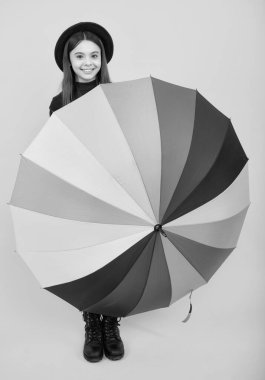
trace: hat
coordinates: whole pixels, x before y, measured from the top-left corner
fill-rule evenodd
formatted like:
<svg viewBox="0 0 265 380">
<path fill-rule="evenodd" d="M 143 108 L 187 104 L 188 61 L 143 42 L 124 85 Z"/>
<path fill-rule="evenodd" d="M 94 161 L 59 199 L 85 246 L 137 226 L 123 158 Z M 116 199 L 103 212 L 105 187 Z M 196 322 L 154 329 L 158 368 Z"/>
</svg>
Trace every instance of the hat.
<svg viewBox="0 0 265 380">
<path fill-rule="evenodd" d="M 100 25 L 92 22 L 82 22 L 75 24 L 68 28 L 62 33 L 57 42 L 55 47 L 54 54 L 56 62 L 61 71 L 63 71 L 63 52 L 65 44 L 69 37 L 73 34 L 80 31 L 89 31 L 95 34 L 99 37 L 103 44 L 105 51 L 107 62 L 109 62 L 113 55 L 113 50 L 114 48 L 113 41 L 110 35 L 107 30 Z"/>
</svg>

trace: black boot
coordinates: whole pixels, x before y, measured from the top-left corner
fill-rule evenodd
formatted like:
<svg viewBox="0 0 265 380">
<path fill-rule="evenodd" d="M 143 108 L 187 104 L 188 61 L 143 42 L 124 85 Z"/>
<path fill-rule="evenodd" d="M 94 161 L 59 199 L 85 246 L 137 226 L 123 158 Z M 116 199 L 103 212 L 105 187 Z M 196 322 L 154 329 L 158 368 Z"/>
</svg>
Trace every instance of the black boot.
<svg viewBox="0 0 265 380">
<path fill-rule="evenodd" d="M 101 360 L 103 356 L 103 343 L 101 325 L 100 314 L 85 312 L 87 311 L 83 311 L 83 318 L 86 323 L 85 328 L 85 341 L 83 350 L 83 354 L 86 360 L 93 362 L 97 362 Z"/>
<path fill-rule="evenodd" d="M 116 317 L 107 316 L 103 315 L 102 324 L 103 339 L 103 343 L 104 351 L 105 355 L 108 359 L 115 360 L 121 359 L 124 355 L 124 346 L 121 338 L 120 335 L 118 326 L 120 326 L 119 322 L 121 319 L 120 317 L 119 321 L 118 321 Z"/>
</svg>

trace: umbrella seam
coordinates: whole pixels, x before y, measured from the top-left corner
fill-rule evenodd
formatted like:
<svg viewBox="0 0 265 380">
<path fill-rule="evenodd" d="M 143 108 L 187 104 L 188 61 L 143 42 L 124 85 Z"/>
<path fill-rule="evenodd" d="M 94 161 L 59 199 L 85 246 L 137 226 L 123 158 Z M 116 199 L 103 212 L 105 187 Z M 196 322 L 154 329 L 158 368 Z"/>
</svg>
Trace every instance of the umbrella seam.
<svg viewBox="0 0 265 380">
<path fill-rule="evenodd" d="M 148 273 L 145 284 L 141 293 L 141 297 L 140 295 L 139 299 L 132 309 L 129 310 L 126 315 L 129 315 L 139 304 L 142 299 L 143 296 L 145 292 L 149 277 L 150 273 L 150 270 L 152 265 L 154 253 L 154 247 L 155 245 L 156 237 L 155 237 L 152 250 L 152 255 L 149 266 Z"/>
<path fill-rule="evenodd" d="M 161 223 L 163 223 L 163 219 L 165 216 L 169 207 L 173 197 L 177 189 L 182 176 L 185 169 L 190 152 L 194 135 L 194 130 L 195 130 L 194 126 L 196 114 L 197 100 L 198 92 L 196 88 L 195 93 L 194 107 L 193 120 L 193 125 L 192 134 L 189 145 L 189 149 L 187 150 L 187 154 L 185 163 L 182 169 L 181 173 L 179 177 L 178 183 L 177 183 L 172 195 L 168 202 L 166 207 L 162 218 L 161 219 Z"/>
<path fill-rule="evenodd" d="M 36 163 L 30 159 L 25 156 L 24 157 L 21 153 L 21 158 L 32 163 L 56 178 L 57 179 L 58 178 L 59 180 L 64 182 L 83 193 L 98 200 L 111 206 L 112 207 L 122 211 L 123 212 L 131 216 L 133 216 L 141 220 L 145 220 L 140 217 L 140 216 L 130 213 L 127 211 L 119 207 L 99 198 L 94 195 L 89 193 L 75 185 L 65 179 L 64 179 L 59 175 L 55 174 L 49 170 L 42 166 Z M 16 205 L 12 203 L 11 202 L 11 200 L 10 203 L 11 205 Z M 141 209 L 143 211 L 141 207 L 138 205 Z M 70 219 L 68 218 L 63 218 L 66 219 Z M 132 196 L 129 197 L 132 199 L 134 199 L 130 197 Z M 146 221 L 147 223 L 149 222 L 147 221 Z"/>
<path fill-rule="evenodd" d="M 40 212 L 34 210 L 28 209 L 24 207 L 18 206 L 14 204 L 12 204 L 8 202 L 7 205 L 20 209 L 29 211 L 30 212 L 43 215 L 47 215 L 49 217 L 57 219 L 63 219 L 65 220 L 66 218 L 61 217 Z M 97 224 L 101 224 L 105 225 L 105 224 L 109 225 L 109 224 L 113 225 L 124 226 L 124 224 L 106 223 L 96 222 L 84 221 L 80 220 L 72 219 L 67 218 L 67 220 L 72 221 L 76 223 L 80 223 Z M 132 226 L 137 226 L 150 227 L 150 225 L 140 224 L 129 224 L 129 223 L 125 225 Z"/>
<path fill-rule="evenodd" d="M 42 250 L 44 251 L 39 250 L 29 251 L 27 249 L 26 253 L 33 253 L 33 254 L 37 252 L 38 253 L 50 253 L 54 252 L 58 253 L 61 252 L 61 253 L 65 252 L 69 252 L 77 250 L 80 250 L 88 248 L 97 246 L 104 245 L 108 244 L 108 243 L 120 240 L 124 238 L 124 239 L 132 236 L 137 235 L 137 233 L 135 234 L 128 235 L 124 237 L 119 238 L 121 239 L 117 239 L 109 240 L 109 241 L 98 244 L 94 244 L 92 245 L 86 246 L 79 248 L 66 249 L 58 250 Z M 144 236 L 144 237 L 148 236 L 148 234 Z M 152 231 L 148 232 L 151 233 L 152 233 Z"/>
<path fill-rule="evenodd" d="M 183 255 L 182 250 L 179 249 L 179 247 L 172 243 L 172 242 L 169 238 L 169 240 L 174 247 L 177 248 L 177 249 L 185 260 L 186 260 L 188 264 L 190 264 L 193 269 L 199 274 L 202 279 L 208 283 L 209 280 L 205 279 L 198 269 L 194 267 L 194 265 L 190 262 L 188 258 L 187 258 Z M 182 238 L 183 237 L 177 234 L 174 235 L 176 235 Z M 186 239 L 191 240 L 191 239 L 186 238 Z"/>
<path fill-rule="evenodd" d="M 152 232 L 150 233 L 150 237 L 149 239 L 144 246 L 141 253 L 139 255 L 130 267 L 126 274 L 122 277 L 118 284 L 113 287 L 105 296 L 98 301 L 87 307 L 86 308 L 95 306 L 98 303 L 102 301 L 112 293 L 121 283 L 127 275 L 132 269 L 133 267 L 141 257 L 142 253 L 150 241 L 152 237 Z M 147 238 L 148 235 L 144 237 Z M 124 254 L 124 253 L 125 252 L 121 253 Z"/>
<path fill-rule="evenodd" d="M 201 223 L 201 222 L 189 224 L 185 223 L 187 224 L 173 225 L 167 226 L 165 225 L 167 224 L 163 225 L 163 229 L 167 229 L 167 227 L 175 227 L 190 226 L 194 226 L 210 224 L 218 223 L 224 221 L 226 221 L 233 218 L 242 213 L 249 208 L 250 204 L 249 202 L 249 204 L 238 212 L 233 215 L 223 219 L 214 220 L 214 221 L 205 222 Z M 169 223 L 174 222 L 172 221 L 179 219 L 177 218 L 170 222 L 167 223 Z"/>
<path fill-rule="evenodd" d="M 212 170 L 222 151 L 223 145 L 229 130 L 229 122 L 230 120 L 228 118 L 227 123 L 227 129 L 225 133 L 221 144 L 220 145 L 218 152 L 217 152 L 215 157 L 207 171 L 201 179 L 192 190 L 181 202 L 174 211 L 171 212 L 167 218 L 168 221 L 173 213 L 174 214 L 183 204 L 195 191 L 207 177 L 210 173 Z M 231 184 L 223 190 L 220 194 L 228 188 Z M 211 199 L 204 203 L 202 204 L 208 203 Z M 193 210 L 189 211 L 186 213 L 193 211 Z M 187 165 L 187 160 L 186 163 Z M 242 166 L 242 168 L 241 171 L 243 168 Z M 240 174 L 239 172 L 238 175 Z M 213 199 L 216 197 L 212 198 Z"/>
<path fill-rule="evenodd" d="M 162 150 L 162 142 L 160 124 L 160 120 L 159 115 L 157 102 L 154 89 L 153 80 L 151 76 L 151 81 L 152 93 L 155 105 L 156 112 L 156 116 L 158 128 L 160 139 L 160 158 L 161 156 L 160 164 L 161 162 L 160 169 L 160 177 L 159 196 L 159 200 L 158 217 L 158 223 L 160 223 L 161 218 L 160 218 L 161 200 L 162 179 L 162 157 L 163 159 Z"/>
<path fill-rule="evenodd" d="M 131 147 L 128 142 L 124 133 L 121 127 L 120 127 L 120 123 L 113 108 L 106 95 L 103 89 L 104 88 L 102 88 L 104 95 L 106 98 L 109 105 L 113 112 L 113 114 L 116 120 L 118 125 L 119 125 L 121 132 L 128 147 L 132 157 L 138 170 L 139 175 L 141 179 L 143 186 L 145 190 L 146 195 L 149 201 L 150 208 L 152 209 L 153 215 L 156 222 L 156 219 L 153 207 L 148 193 L 146 187 L 145 183 L 143 180 L 143 178 L 134 155 L 133 154 Z M 138 206 L 140 207 L 139 204 Z"/>
<path fill-rule="evenodd" d="M 170 296 L 169 305 L 168 303 L 167 307 L 171 305 L 171 302 L 173 294 L 172 286 L 172 282 L 169 269 L 167 259 L 165 253 L 165 249 L 163 243 L 163 239 L 160 234 L 159 236 L 161 241 L 161 245 L 163 249 L 163 256 L 166 263 L 166 264 L 168 275 L 170 286 Z"/>
<path fill-rule="evenodd" d="M 13 203 L 8 203 L 8 205 L 14 207 L 32 212 L 39 214 L 47 215 L 47 216 L 59 219 L 62 219 L 80 223 L 85 223 L 100 224 L 121 225 L 119 224 L 109 223 L 105 223 L 85 221 L 75 219 L 67 218 L 62 217 L 49 214 L 42 212 L 37 211 L 20 206 L 17 205 Z M 140 224 L 129 224 L 129 223 L 125 225 L 132 226 L 141 226 L 150 227 L 150 225 Z"/>
</svg>

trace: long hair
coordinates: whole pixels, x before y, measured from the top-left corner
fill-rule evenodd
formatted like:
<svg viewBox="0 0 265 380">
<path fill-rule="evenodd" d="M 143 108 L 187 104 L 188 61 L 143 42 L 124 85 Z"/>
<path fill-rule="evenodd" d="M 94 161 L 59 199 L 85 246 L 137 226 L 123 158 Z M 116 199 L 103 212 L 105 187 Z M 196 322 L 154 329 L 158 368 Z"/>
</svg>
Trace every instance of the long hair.
<svg viewBox="0 0 265 380">
<path fill-rule="evenodd" d="M 63 74 L 64 74 L 62 82 L 61 81 L 63 100 L 63 106 L 69 103 L 73 100 L 73 89 L 75 81 L 75 74 L 71 66 L 70 58 L 70 53 L 81 41 L 85 40 L 89 40 L 93 42 L 99 46 L 101 51 L 101 68 L 96 76 L 97 83 L 111 83 L 107 63 L 104 46 L 102 42 L 99 37 L 92 33 L 88 31 L 79 31 L 71 36 L 66 43 L 64 47 L 63 58 Z"/>
</svg>

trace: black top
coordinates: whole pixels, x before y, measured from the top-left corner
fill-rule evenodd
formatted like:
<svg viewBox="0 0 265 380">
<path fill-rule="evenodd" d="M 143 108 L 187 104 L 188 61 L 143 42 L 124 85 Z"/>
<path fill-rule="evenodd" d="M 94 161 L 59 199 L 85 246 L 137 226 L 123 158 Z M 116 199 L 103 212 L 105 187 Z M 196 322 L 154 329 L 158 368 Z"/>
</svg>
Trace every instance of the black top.
<svg viewBox="0 0 265 380">
<path fill-rule="evenodd" d="M 94 88 L 98 85 L 97 79 L 94 80 L 90 82 L 75 82 L 74 87 L 73 96 L 73 100 L 77 99 L 78 98 L 88 92 Z M 63 107 L 62 98 L 62 92 L 59 93 L 59 94 L 52 98 L 52 100 L 49 107 L 49 112 L 50 116 L 55 111 Z"/>
</svg>

